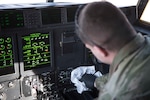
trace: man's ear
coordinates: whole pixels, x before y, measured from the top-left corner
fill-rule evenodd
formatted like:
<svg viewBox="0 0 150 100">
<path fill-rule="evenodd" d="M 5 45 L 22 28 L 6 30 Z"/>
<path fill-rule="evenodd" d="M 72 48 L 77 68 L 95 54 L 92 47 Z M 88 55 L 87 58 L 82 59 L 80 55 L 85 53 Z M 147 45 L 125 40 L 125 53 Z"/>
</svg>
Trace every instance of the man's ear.
<svg viewBox="0 0 150 100">
<path fill-rule="evenodd" d="M 100 52 L 99 53 L 102 57 L 106 57 L 108 54 L 108 52 L 106 51 L 107 50 L 101 47 L 94 46 L 94 48 L 93 46 L 94 51 Z"/>
</svg>

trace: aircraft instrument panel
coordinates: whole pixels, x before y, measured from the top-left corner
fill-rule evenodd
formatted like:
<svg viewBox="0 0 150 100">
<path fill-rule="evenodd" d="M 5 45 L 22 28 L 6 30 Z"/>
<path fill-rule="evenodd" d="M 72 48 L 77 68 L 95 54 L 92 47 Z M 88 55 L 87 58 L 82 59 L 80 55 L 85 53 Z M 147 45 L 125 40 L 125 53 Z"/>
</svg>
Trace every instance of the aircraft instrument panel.
<svg viewBox="0 0 150 100">
<path fill-rule="evenodd" d="M 77 9 L 81 4 L 62 3 L 43 3 L 39 4 L 24 4 L 4 5 L 0 5 L 0 100 L 68 100 L 70 91 L 76 90 L 75 86 L 71 83 L 70 78 L 71 71 L 75 68 L 82 65 L 92 65 L 92 60 L 88 57 L 91 55 L 84 45 L 75 33 L 75 29 L 74 21 L 75 13 Z M 132 23 L 135 18 L 135 7 L 126 7 L 121 9 Z"/>
</svg>

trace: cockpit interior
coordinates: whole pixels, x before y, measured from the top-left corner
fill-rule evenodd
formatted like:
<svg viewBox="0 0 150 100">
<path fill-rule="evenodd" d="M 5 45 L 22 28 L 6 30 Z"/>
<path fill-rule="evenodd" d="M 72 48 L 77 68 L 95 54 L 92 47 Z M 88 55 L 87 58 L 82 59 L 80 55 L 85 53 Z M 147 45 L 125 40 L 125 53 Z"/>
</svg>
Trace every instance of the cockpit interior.
<svg viewBox="0 0 150 100">
<path fill-rule="evenodd" d="M 24 3 L 4 4 L 0 4 L 0 100 L 89 100 L 90 97 L 94 98 L 97 97 L 98 93 L 97 91 L 88 91 L 81 95 L 77 93 L 76 88 L 70 79 L 70 75 L 72 70 L 79 66 L 89 66 L 94 65 L 104 74 L 109 73 L 109 65 L 99 62 L 93 55 L 85 46 L 75 33 L 75 25 L 74 20 L 76 11 L 80 5 L 86 4 L 87 3 L 62 2 L 48 1 L 44 3 Z M 150 8 L 150 0 L 140 0 L 134 5 L 129 5 L 125 6 L 121 5 L 117 5 L 124 13 L 137 32 L 141 32 L 143 34 L 150 34 L 150 16 L 149 12 Z"/>
</svg>

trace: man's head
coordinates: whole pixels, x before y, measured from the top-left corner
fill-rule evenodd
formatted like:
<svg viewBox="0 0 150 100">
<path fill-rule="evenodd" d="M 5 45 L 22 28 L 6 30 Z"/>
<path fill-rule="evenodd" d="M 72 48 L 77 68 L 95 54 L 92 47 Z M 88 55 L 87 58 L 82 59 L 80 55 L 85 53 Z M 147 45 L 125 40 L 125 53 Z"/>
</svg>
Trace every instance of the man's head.
<svg viewBox="0 0 150 100">
<path fill-rule="evenodd" d="M 126 44 L 134 37 L 136 33 L 135 31 L 125 16 L 120 9 L 119 9 L 110 3 L 109 2 L 101 1 L 100 2 L 96 2 L 90 3 L 84 6 L 80 12 L 78 12 L 76 22 L 76 31 L 79 37 L 85 44 L 87 48 L 89 48 L 96 57 L 103 62 L 108 64 L 112 63 L 112 61 L 116 53 Z M 100 49 L 100 53 L 99 51 Z"/>
</svg>

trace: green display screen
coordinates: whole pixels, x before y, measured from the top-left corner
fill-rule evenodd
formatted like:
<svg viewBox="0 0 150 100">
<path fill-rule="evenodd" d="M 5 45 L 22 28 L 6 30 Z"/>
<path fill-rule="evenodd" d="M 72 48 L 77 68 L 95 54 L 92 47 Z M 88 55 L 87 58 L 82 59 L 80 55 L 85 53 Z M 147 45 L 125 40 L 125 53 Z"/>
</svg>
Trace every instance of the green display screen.
<svg viewBox="0 0 150 100">
<path fill-rule="evenodd" d="M 47 66 L 50 66 L 51 62 L 50 45 L 51 47 L 50 42 L 50 37 L 49 33 L 33 33 L 22 37 L 23 47 L 22 46 L 23 50 L 23 58 L 25 72 L 27 70 L 35 69 L 33 68 L 39 68 Z"/>
<path fill-rule="evenodd" d="M 0 12 L 0 25 L 2 29 L 13 28 L 17 28 L 25 26 L 24 25 L 24 21 L 23 12 L 19 11 L 6 11 L 4 12 Z"/>
<path fill-rule="evenodd" d="M 12 38 L 10 37 L 0 37 L 0 77 L 2 75 L 14 73 L 15 72 L 14 69 L 14 58 L 13 55 L 14 57 L 13 52 Z"/>
</svg>

